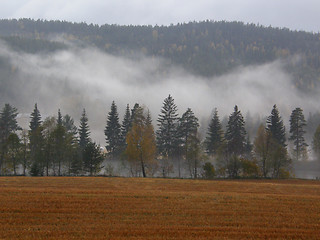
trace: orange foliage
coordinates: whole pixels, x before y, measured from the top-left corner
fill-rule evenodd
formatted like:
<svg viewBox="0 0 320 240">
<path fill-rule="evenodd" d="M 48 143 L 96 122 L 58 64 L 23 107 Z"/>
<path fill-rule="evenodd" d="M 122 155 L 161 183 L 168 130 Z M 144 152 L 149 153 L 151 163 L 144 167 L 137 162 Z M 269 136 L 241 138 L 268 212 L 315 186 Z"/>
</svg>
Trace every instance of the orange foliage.
<svg viewBox="0 0 320 240">
<path fill-rule="evenodd" d="M 215 181 L 129 178 L 54 177 L 42 178 L 18 177 L 1 177 L 0 182 L 0 239 L 319 239 L 320 233 L 320 181 L 286 180 L 265 180 L 261 181 L 249 180 L 233 180 Z"/>
</svg>

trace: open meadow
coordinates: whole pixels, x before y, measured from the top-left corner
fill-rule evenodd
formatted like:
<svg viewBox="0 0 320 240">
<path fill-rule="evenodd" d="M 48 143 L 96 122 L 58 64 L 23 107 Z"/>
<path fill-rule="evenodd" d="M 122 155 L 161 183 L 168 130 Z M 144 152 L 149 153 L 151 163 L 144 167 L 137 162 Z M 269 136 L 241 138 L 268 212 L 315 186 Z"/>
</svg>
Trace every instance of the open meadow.
<svg viewBox="0 0 320 240">
<path fill-rule="evenodd" d="M 308 180 L 216 180 L 211 181 L 199 180 L 125 178 L 83 177 L 0 177 L 0 239 L 320 239 L 320 182 Z"/>
</svg>

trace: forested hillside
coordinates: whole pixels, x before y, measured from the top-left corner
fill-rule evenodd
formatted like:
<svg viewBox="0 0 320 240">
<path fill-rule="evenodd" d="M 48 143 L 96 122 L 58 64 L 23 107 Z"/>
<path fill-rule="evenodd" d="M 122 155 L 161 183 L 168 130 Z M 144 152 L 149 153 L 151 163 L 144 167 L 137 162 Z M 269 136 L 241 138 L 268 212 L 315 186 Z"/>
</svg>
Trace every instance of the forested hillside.
<svg viewBox="0 0 320 240">
<path fill-rule="evenodd" d="M 6 43 L 14 49 L 31 53 L 52 51 L 69 47 L 69 42 L 77 44 L 93 46 L 115 55 L 123 55 L 134 58 L 138 52 L 145 55 L 163 57 L 169 64 L 173 63 L 186 69 L 194 74 L 209 77 L 223 74 L 239 66 L 255 65 L 269 62 L 279 59 L 285 60 L 288 72 L 292 75 L 298 88 L 305 90 L 312 90 L 320 80 L 320 34 L 293 31 L 238 22 L 215 22 L 211 21 L 199 22 L 193 22 L 168 26 L 141 26 L 95 25 L 83 23 L 73 23 L 57 21 L 36 21 L 28 19 L 19 20 L 0 20 L 0 36 Z M 5 63 L 2 58 L 1 65 L 3 69 Z M 0 74 L 6 74 L 5 70 Z"/>
</svg>

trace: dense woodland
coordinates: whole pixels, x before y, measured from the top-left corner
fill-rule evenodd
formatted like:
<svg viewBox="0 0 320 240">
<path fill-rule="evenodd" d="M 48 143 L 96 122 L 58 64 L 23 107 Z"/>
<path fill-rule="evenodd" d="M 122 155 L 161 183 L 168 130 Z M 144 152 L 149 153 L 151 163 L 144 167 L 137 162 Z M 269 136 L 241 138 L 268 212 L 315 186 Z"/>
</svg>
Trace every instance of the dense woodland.
<svg viewBox="0 0 320 240">
<path fill-rule="evenodd" d="M 133 58 L 140 54 L 151 56 L 163 57 L 169 65 L 173 63 L 182 67 L 195 74 L 207 77 L 223 74 L 239 66 L 255 65 L 269 62 L 279 59 L 285 60 L 288 72 L 294 76 L 294 84 L 300 89 L 309 91 L 318 86 L 320 79 L 320 35 L 306 32 L 275 28 L 237 22 L 215 22 L 211 21 L 197 22 L 192 22 L 168 26 L 141 26 L 97 25 L 82 23 L 75 23 L 56 21 L 48 21 L 25 19 L 19 20 L 0 20 L 0 36 L 12 49 L 32 53 L 55 51 L 70 47 L 70 42 L 79 46 L 94 46 L 110 54 L 126 56 Z M 0 59 L 0 66 L 4 76 L 9 77 L 11 69 L 4 59 Z M 9 72 L 6 76 L 4 68 Z"/>
<path fill-rule="evenodd" d="M 106 142 L 106 146 L 100 146 L 91 140 L 87 114 L 84 108 L 80 121 L 80 125 L 76 127 L 73 119 L 67 114 L 63 116 L 59 109 L 57 117 L 51 116 L 43 120 L 36 103 L 33 111 L 30 115 L 29 129 L 22 129 L 17 122 L 18 109 L 6 103 L 0 113 L 0 175 L 62 176 L 93 175 L 101 174 L 114 175 L 114 168 L 121 166 L 123 170 L 121 175 L 128 176 L 156 177 L 225 178 L 287 178 L 293 176 L 292 163 L 304 161 L 308 159 L 307 143 L 305 137 L 307 123 L 301 108 L 297 108 L 292 111 L 290 118 L 290 126 L 288 138 L 280 112 L 275 104 L 265 123 L 261 123 L 253 140 L 252 144 L 245 127 L 245 120 L 237 105 L 229 116 L 227 126 L 223 130 L 217 108 L 215 109 L 208 127 L 205 139 L 201 139 L 198 132 L 199 128 L 198 119 L 189 107 L 180 117 L 173 98 L 170 94 L 164 101 L 156 122 L 155 129 L 149 110 L 136 103 L 131 110 L 128 104 L 122 121 L 120 121 L 116 103 L 112 102 L 110 110 L 107 115 L 104 133 Z M 313 154 L 320 160 L 320 122 L 313 135 L 312 146 Z"/>
</svg>

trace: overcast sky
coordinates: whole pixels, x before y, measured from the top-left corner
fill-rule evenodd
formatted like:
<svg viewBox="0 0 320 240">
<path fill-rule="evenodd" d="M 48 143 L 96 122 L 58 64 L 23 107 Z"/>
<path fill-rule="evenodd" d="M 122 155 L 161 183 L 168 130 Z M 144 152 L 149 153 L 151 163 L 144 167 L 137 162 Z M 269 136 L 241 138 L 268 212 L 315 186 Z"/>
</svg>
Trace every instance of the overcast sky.
<svg viewBox="0 0 320 240">
<path fill-rule="evenodd" d="M 320 32 L 320 0 L 208 0 L 160 0 L 156 1 L 148 0 L 47 0 L 0 0 L 0 18 L 26 18 L 56 20 L 65 20 L 75 22 L 82 22 L 98 24 L 107 24 L 160 25 L 167 25 L 192 21 L 213 20 L 242 21 L 246 23 L 258 23 L 266 26 L 285 27 L 295 30 L 303 30 L 307 31 Z"/>
</svg>

